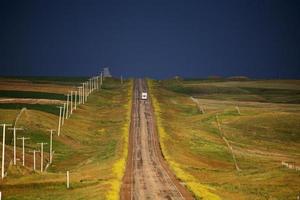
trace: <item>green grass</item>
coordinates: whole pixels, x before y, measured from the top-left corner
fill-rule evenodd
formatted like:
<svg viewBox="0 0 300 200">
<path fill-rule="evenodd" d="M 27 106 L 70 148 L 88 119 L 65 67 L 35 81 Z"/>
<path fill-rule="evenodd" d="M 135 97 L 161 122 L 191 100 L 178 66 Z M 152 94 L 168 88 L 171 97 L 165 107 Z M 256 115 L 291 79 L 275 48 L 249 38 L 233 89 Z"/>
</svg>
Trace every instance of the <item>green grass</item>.
<svg viewBox="0 0 300 200">
<path fill-rule="evenodd" d="M 62 94 L 52 93 L 41 92 L 23 91 L 11 91 L 3 90 L 1 91 L 0 92 L 0 97 L 11 98 L 25 98 L 42 99 L 48 99 L 65 100 L 66 98 L 66 96 Z"/>
<path fill-rule="evenodd" d="M 29 104 L 11 103 L 1 103 L 0 105 L 0 109 L 15 109 L 19 110 L 25 107 L 25 108 L 35 110 L 41 111 L 49 113 L 56 115 L 59 115 L 59 108 L 57 108 L 57 105 L 51 105 L 33 104 Z"/>
<path fill-rule="evenodd" d="M 222 145 L 219 144 L 205 139 L 205 137 L 201 137 L 198 135 L 194 135 L 191 139 L 190 143 L 190 147 L 191 151 L 192 152 L 196 155 L 201 155 L 205 154 L 207 158 L 211 159 L 215 159 L 223 161 L 231 162 L 231 156 L 226 146 Z"/>
</svg>

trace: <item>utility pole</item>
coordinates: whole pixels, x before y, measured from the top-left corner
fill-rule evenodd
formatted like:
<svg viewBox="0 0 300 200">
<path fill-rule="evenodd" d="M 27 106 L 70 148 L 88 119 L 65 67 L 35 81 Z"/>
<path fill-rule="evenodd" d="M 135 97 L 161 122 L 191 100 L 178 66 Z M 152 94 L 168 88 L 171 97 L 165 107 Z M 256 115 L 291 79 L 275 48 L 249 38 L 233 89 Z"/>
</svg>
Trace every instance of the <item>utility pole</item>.
<svg viewBox="0 0 300 200">
<path fill-rule="evenodd" d="M 92 77 L 91 80 L 91 94 L 93 92 L 94 88 L 94 77 Z"/>
<path fill-rule="evenodd" d="M 87 81 L 86 84 L 86 102 L 87 100 L 89 89 L 89 81 Z"/>
<path fill-rule="evenodd" d="M 91 94 L 92 90 L 92 78 L 90 78 L 89 81 L 89 96 Z"/>
<path fill-rule="evenodd" d="M 78 87 L 78 105 L 82 104 L 81 103 L 81 87 Z"/>
<path fill-rule="evenodd" d="M 92 93 L 95 89 L 95 77 L 92 77 Z"/>
<path fill-rule="evenodd" d="M 66 176 L 66 180 L 67 184 L 66 182 L 67 189 L 69 189 L 70 183 L 70 179 L 69 172 L 68 170 Z"/>
<path fill-rule="evenodd" d="M 87 94 L 86 92 L 87 96 L 86 94 L 87 98 L 89 96 L 90 88 L 90 80 L 88 80 L 87 83 Z"/>
<path fill-rule="evenodd" d="M 121 84 L 123 84 L 123 78 L 121 74 L 120 81 L 121 79 Z"/>
<path fill-rule="evenodd" d="M 82 105 L 83 103 L 83 88 L 84 87 L 80 86 L 80 101 Z"/>
<path fill-rule="evenodd" d="M 96 79 L 96 90 L 100 89 L 99 88 L 99 76 L 97 74 Z"/>
<path fill-rule="evenodd" d="M 2 162 L 1 175 L 2 179 L 4 178 L 4 174 L 5 158 L 5 135 L 6 127 L 9 126 L 13 126 L 10 124 L 0 124 L 1 127 L 2 125 L 3 129 L 3 134 L 2 149 Z"/>
<path fill-rule="evenodd" d="M 86 83 L 86 91 L 85 96 L 86 94 L 86 99 L 87 101 L 87 97 L 89 92 L 89 80 L 87 80 Z"/>
<path fill-rule="evenodd" d="M 77 93 L 78 97 L 77 95 L 78 99 L 77 105 L 79 106 L 80 104 L 80 87 L 77 87 Z"/>
<path fill-rule="evenodd" d="M 44 145 L 48 144 L 46 143 L 36 143 L 41 145 L 41 166 L 40 171 L 43 172 L 43 152 L 44 154 L 43 149 Z"/>
<path fill-rule="evenodd" d="M 59 106 L 60 112 L 59 111 L 59 116 L 58 129 L 57 128 L 58 137 L 60 135 L 62 120 L 62 111 L 63 107 L 61 106 Z"/>
<path fill-rule="evenodd" d="M 85 83 L 82 83 L 82 104 L 86 103 L 85 102 L 84 93 L 85 95 Z"/>
<path fill-rule="evenodd" d="M 16 131 L 19 130 L 23 130 L 23 128 L 18 128 L 14 127 L 12 128 L 8 128 L 8 130 L 13 130 L 13 144 L 14 146 L 13 151 L 14 157 L 13 161 L 13 165 L 16 165 Z"/>
<path fill-rule="evenodd" d="M 74 109 L 77 110 L 77 91 L 73 91 L 75 92 L 75 99 L 74 102 L 75 100 L 75 105 Z"/>
<path fill-rule="evenodd" d="M 94 86 L 94 77 L 91 77 L 91 94 L 93 92 Z"/>
<path fill-rule="evenodd" d="M 91 94 L 93 92 L 94 88 L 94 77 L 92 77 L 91 80 Z"/>
<path fill-rule="evenodd" d="M 52 163 L 53 157 L 53 149 L 52 151 L 53 147 L 53 132 L 55 132 L 55 130 L 51 130 L 53 129 L 49 130 L 50 132 L 50 151 L 49 149 L 50 157 L 49 161 L 50 160 L 49 162 Z"/>
<path fill-rule="evenodd" d="M 98 90 L 98 88 L 99 84 L 98 86 L 99 81 L 98 80 L 99 76 L 96 76 L 96 82 L 95 87 L 96 85 L 96 90 Z"/>
<path fill-rule="evenodd" d="M 80 104 L 83 104 L 83 100 L 82 95 L 83 97 L 82 93 L 83 95 L 83 90 L 82 86 L 78 87 L 81 89 L 79 89 L 80 91 L 80 95 L 79 96 L 80 100 Z"/>
<path fill-rule="evenodd" d="M 88 89 L 89 86 L 88 85 L 89 82 L 87 81 L 85 84 L 86 87 L 85 92 L 85 101 L 87 101 L 88 93 L 89 92 Z"/>
<path fill-rule="evenodd" d="M 98 89 L 100 89 L 100 83 L 101 85 L 100 80 L 100 76 L 98 76 Z"/>
<path fill-rule="evenodd" d="M 102 87 L 103 79 L 103 73 L 101 71 L 100 84 L 101 87 L 100 88 Z"/>
<path fill-rule="evenodd" d="M 83 97 L 83 88 L 84 87 L 80 86 L 80 89 L 81 93 L 80 91 L 81 104 L 85 103 L 84 102 Z"/>
<path fill-rule="evenodd" d="M 87 83 L 87 92 L 86 95 L 87 93 L 86 97 L 88 97 L 90 92 L 90 80 L 88 80 Z"/>
<path fill-rule="evenodd" d="M 41 151 L 35 150 L 31 151 L 28 151 L 33 153 L 33 170 L 36 171 L 36 153 Z"/>
<path fill-rule="evenodd" d="M 63 103 L 63 112 L 62 121 L 62 125 L 64 125 L 65 114 L 66 110 L 66 103 Z"/>
<path fill-rule="evenodd" d="M 87 84 L 87 97 L 90 92 L 90 79 L 88 79 Z"/>
<path fill-rule="evenodd" d="M 90 77 L 89 82 L 89 94 L 91 94 L 92 90 L 92 79 Z"/>
<path fill-rule="evenodd" d="M 83 99 L 84 95 L 84 84 L 83 82 L 81 88 L 80 86 L 81 90 L 81 104 L 84 104 L 84 97 Z"/>
<path fill-rule="evenodd" d="M 70 109 L 70 116 L 73 112 L 73 91 L 71 91 L 71 96 L 70 100 L 71 98 Z"/>
<path fill-rule="evenodd" d="M 101 82 L 102 77 L 101 79 L 102 75 L 102 73 L 101 71 L 99 78 L 99 89 L 101 89 L 102 81 Z"/>
<path fill-rule="evenodd" d="M 86 101 L 85 96 L 86 90 L 85 86 L 86 88 L 86 83 L 82 83 L 83 85 L 83 95 L 82 93 L 83 99 L 83 105 Z"/>
<path fill-rule="evenodd" d="M 69 94 L 67 94 L 67 98 L 66 109 L 65 117 L 67 117 L 64 119 L 68 119 L 69 113 L 68 112 L 69 108 L 68 110 L 69 104 Z"/>
<path fill-rule="evenodd" d="M 89 96 L 91 94 L 92 90 L 92 78 L 90 78 L 89 81 Z"/>
<path fill-rule="evenodd" d="M 25 166 L 25 140 L 29 139 L 31 138 L 20 137 L 22 138 L 17 138 L 21 140 L 22 140 L 22 166 Z"/>
</svg>

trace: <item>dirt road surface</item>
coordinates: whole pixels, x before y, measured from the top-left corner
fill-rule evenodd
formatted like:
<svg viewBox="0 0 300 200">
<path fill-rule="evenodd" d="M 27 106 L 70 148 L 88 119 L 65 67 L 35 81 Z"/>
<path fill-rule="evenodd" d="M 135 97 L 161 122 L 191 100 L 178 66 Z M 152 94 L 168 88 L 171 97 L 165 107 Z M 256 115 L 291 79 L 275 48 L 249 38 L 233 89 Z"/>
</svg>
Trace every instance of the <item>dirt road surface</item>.
<svg viewBox="0 0 300 200">
<path fill-rule="evenodd" d="M 141 92 L 148 92 L 147 86 L 145 80 L 139 79 L 134 82 L 134 93 L 132 109 L 132 118 L 130 128 L 129 151 L 127 164 L 120 195 L 121 200 L 138 200 L 149 199 L 153 200 L 166 199 L 194 199 L 193 197 L 186 189 L 176 178 L 169 169 L 166 162 L 163 158 L 159 144 L 154 114 L 150 98 L 146 100 L 141 100 Z"/>
</svg>

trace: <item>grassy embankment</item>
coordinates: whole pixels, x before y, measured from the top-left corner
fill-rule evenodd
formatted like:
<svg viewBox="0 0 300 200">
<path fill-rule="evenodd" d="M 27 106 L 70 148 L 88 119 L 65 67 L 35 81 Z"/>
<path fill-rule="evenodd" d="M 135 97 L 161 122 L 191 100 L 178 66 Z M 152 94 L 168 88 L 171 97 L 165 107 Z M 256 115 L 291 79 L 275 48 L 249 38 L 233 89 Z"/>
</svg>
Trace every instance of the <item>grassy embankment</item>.
<svg viewBox="0 0 300 200">
<path fill-rule="evenodd" d="M 149 81 L 159 129 L 160 141 L 164 156 L 177 176 L 186 183 L 188 188 L 200 199 L 295 199 L 299 192 L 300 183 L 299 172 L 282 167 L 280 161 L 291 161 L 300 166 L 300 124 L 300 107 L 299 103 L 300 81 L 244 81 L 240 82 L 234 81 L 224 81 L 220 82 L 208 81 L 186 81 L 172 80 L 170 81 Z M 218 114 L 222 131 L 232 147 L 241 171 L 235 169 L 231 153 L 221 136 L 216 121 L 216 114 Z M 191 100 L 191 96 L 198 97 L 200 106 L 204 108 L 205 113 L 201 114 L 196 103 Z M 239 106 L 240 114 L 236 110 L 235 106 Z"/>
<path fill-rule="evenodd" d="M 33 110 L 28 110 L 19 118 L 18 126 L 22 126 L 27 129 L 23 132 L 19 132 L 18 137 L 25 136 L 30 137 L 30 140 L 26 141 L 26 167 L 20 167 L 20 160 L 17 167 L 9 165 L 8 176 L 0 185 L 0 189 L 5 199 L 118 199 L 121 181 L 124 170 L 127 153 L 127 149 L 128 129 L 130 117 L 132 83 L 127 81 L 122 85 L 116 80 L 111 80 L 107 79 L 104 83 L 103 88 L 98 92 L 94 92 L 89 98 L 87 103 L 79 107 L 63 127 L 61 137 L 54 136 L 53 149 L 55 151 L 52 165 L 43 173 L 32 173 L 32 154 L 27 151 L 38 147 L 37 142 L 49 142 L 49 134 L 48 129 L 56 128 L 58 120 L 57 116 L 50 113 Z M 20 110 L 0 109 L 0 121 L 12 123 Z M 70 170 L 71 189 L 66 190 L 65 183 L 65 176 L 66 170 Z M 12 151 L 12 146 L 8 145 L 7 150 L 8 159 L 11 159 Z M 45 145 L 46 161 L 49 157 L 49 145 Z M 21 145 L 19 140 L 17 154 L 20 159 L 21 156 Z M 37 167 L 39 171 L 40 160 L 38 155 Z M 7 132 L 8 138 L 10 138 L 11 133 Z M 10 139 L 7 144 L 11 143 Z"/>
</svg>

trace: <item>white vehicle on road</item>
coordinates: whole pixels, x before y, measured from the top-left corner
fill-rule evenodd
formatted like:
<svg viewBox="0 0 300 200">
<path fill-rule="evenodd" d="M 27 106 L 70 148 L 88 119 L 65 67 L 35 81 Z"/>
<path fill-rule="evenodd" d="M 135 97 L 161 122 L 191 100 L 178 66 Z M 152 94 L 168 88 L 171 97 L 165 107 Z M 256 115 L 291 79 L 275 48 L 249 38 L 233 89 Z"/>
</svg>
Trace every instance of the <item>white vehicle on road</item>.
<svg viewBox="0 0 300 200">
<path fill-rule="evenodd" d="M 143 100 L 147 100 L 147 95 L 148 97 L 147 92 L 142 92 L 141 100 L 142 99 Z"/>
</svg>

